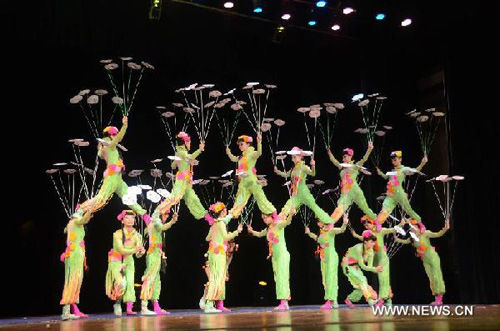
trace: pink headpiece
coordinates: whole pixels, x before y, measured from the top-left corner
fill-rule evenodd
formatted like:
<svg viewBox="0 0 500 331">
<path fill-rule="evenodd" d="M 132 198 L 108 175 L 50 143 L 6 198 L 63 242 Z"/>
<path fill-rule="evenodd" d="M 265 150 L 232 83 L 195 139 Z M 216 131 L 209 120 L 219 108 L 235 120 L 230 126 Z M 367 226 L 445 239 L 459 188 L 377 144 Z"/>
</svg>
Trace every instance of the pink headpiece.
<svg viewBox="0 0 500 331">
<path fill-rule="evenodd" d="M 213 204 L 209 207 L 209 210 L 213 212 L 218 213 L 224 209 L 225 208 L 226 208 L 225 204 L 221 202 L 217 202 Z"/>
<path fill-rule="evenodd" d="M 116 135 L 119 131 L 117 127 L 111 126 L 106 127 L 103 131 L 104 133 L 108 133 L 110 135 Z"/>
<path fill-rule="evenodd" d="M 185 142 L 189 142 L 191 139 L 189 135 L 187 133 L 183 132 L 179 132 L 179 135 L 178 133 L 177 137 L 182 139 Z"/>
<path fill-rule="evenodd" d="M 347 154 L 352 157 L 354 153 L 353 149 L 349 148 L 346 148 L 342 151 L 346 154 Z"/>
<path fill-rule="evenodd" d="M 125 216 L 128 215 L 133 215 L 135 218 L 136 214 L 133 210 L 123 210 L 117 217 L 118 220 L 122 222 Z"/>
<path fill-rule="evenodd" d="M 239 136 L 237 140 L 240 141 L 240 140 L 245 142 L 247 143 L 251 143 L 253 142 L 253 138 L 251 136 L 243 135 L 241 136 Z"/>
<path fill-rule="evenodd" d="M 362 235 L 363 239 L 364 239 L 374 236 L 373 232 L 370 230 L 367 230 L 363 231 Z"/>
</svg>

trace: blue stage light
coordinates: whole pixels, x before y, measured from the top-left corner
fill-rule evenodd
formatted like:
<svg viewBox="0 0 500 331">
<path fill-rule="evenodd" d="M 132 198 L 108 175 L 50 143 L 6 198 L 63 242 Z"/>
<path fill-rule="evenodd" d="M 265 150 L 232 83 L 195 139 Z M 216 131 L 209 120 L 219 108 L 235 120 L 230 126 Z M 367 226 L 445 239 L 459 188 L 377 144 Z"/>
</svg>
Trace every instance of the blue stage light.
<svg viewBox="0 0 500 331">
<path fill-rule="evenodd" d="M 316 6 L 321 8 L 326 6 L 327 2 L 325 1 L 317 1 L 316 4 Z"/>
</svg>

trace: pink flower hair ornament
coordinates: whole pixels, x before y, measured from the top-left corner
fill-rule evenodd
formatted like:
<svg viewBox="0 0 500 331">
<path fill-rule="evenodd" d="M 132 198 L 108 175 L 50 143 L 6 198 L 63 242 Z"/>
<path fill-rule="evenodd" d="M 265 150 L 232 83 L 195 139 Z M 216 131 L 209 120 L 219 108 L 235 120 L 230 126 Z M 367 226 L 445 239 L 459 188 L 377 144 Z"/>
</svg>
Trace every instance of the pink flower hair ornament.
<svg viewBox="0 0 500 331">
<path fill-rule="evenodd" d="M 375 235 L 373 233 L 371 230 L 366 230 L 362 232 L 362 235 L 363 239 L 369 238 Z"/>
<path fill-rule="evenodd" d="M 346 148 L 343 150 L 344 154 L 346 154 L 352 157 L 354 154 L 354 150 L 350 148 Z"/>
<path fill-rule="evenodd" d="M 253 138 L 251 136 L 243 135 L 241 136 L 239 136 L 237 140 L 238 142 L 241 141 L 248 143 L 252 143 L 253 142 Z"/>
<path fill-rule="evenodd" d="M 190 136 L 186 133 L 181 131 L 181 132 L 178 133 L 177 138 L 179 138 L 183 140 L 184 142 L 188 142 L 192 140 L 191 139 Z"/>
<path fill-rule="evenodd" d="M 133 215 L 135 218 L 136 214 L 133 210 L 123 210 L 119 215 L 118 213 L 117 219 L 121 222 L 123 222 L 124 217 L 127 215 Z"/>
<path fill-rule="evenodd" d="M 106 127 L 103 131 L 103 132 L 108 134 L 110 135 L 114 135 L 118 134 L 119 131 L 117 127 L 111 126 Z"/>
</svg>

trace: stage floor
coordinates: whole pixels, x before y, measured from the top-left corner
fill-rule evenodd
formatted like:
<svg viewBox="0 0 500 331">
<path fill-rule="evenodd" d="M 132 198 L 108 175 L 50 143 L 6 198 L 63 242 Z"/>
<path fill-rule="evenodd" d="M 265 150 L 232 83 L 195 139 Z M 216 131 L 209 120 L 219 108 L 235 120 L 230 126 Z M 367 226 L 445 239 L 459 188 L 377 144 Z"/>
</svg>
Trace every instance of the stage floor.
<svg viewBox="0 0 500 331">
<path fill-rule="evenodd" d="M 193 329 L 260 329 L 264 328 L 274 330 L 308 329 L 313 330 L 342 330 L 346 329 L 361 330 L 407 330 L 411 329 L 430 330 L 452 330 L 457 329 L 482 330 L 486 329 L 495 330 L 500 330 L 500 305 L 478 305 L 473 307 L 473 314 L 466 316 L 456 316 L 464 311 L 458 306 L 448 306 L 450 315 L 432 316 L 428 306 L 415 306 L 414 310 L 409 306 L 393 306 L 397 309 L 411 308 L 407 314 L 402 313 L 389 316 L 375 316 L 371 308 L 367 306 L 362 306 L 355 308 L 348 308 L 342 305 L 339 309 L 329 310 L 320 310 L 318 306 L 294 306 L 290 311 L 282 312 L 275 312 L 268 308 L 235 308 L 231 313 L 217 314 L 204 314 L 199 310 L 174 310 L 170 316 L 149 316 L 119 317 L 109 314 L 93 314 L 90 318 L 72 321 L 60 321 L 58 316 L 11 319 L 0 320 L 0 330 L 74 330 L 78 331 L 95 330 L 111 330 L 115 331 L 132 330 Z M 425 316 L 414 316 L 418 313 Z"/>
</svg>

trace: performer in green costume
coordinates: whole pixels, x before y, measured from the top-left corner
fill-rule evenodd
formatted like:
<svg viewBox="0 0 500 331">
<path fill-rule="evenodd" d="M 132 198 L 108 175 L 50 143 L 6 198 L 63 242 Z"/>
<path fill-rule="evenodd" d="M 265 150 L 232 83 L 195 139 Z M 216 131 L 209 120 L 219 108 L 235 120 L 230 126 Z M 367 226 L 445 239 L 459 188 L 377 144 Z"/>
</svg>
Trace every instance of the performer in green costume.
<svg viewBox="0 0 500 331">
<path fill-rule="evenodd" d="M 312 233 L 308 227 L 305 228 L 305 233 L 311 238 L 317 242 L 318 246 L 317 253 L 319 254 L 321 261 L 322 282 L 324 287 L 325 292 L 324 299 L 326 300 L 325 304 L 320 307 L 323 309 L 339 308 L 337 299 L 338 295 L 338 270 L 339 260 L 338 255 L 335 249 L 335 235 L 345 232 L 348 221 L 348 217 L 344 214 L 344 222 L 340 228 L 334 228 L 332 224 L 326 225 L 318 220 L 318 226 L 320 230 L 319 235 Z"/>
<path fill-rule="evenodd" d="M 272 215 L 262 214 L 262 218 L 267 227 L 267 228 L 261 231 L 254 231 L 250 225 L 247 225 L 247 229 L 250 234 L 257 237 L 267 237 L 269 252 L 268 259 L 271 257 L 275 283 L 277 299 L 281 302 L 274 310 L 289 310 L 288 302 L 291 298 L 289 282 L 289 275 L 290 255 L 287 249 L 285 237 L 285 227 L 289 225 L 295 211 L 292 206 L 292 209 L 285 219 L 281 218 L 281 214 L 277 221 Z"/>
<path fill-rule="evenodd" d="M 281 215 L 291 215 L 291 209 L 298 211 L 300 207 L 304 204 L 312 210 L 320 221 L 325 224 L 330 224 L 333 220 L 325 211 L 318 206 L 306 183 L 307 176 L 309 175 L 314 177 L 316 173 L 315 168 L 315 161 L 311 159 L 311 168 L 308 167 L 303 160 L 305 154 L 303 150 L 295 146 L 289 153 L 292 157 L 292 160 L 294 164 L 294 168 L 287 172 L 279 171 L 277 167 L 274 167 L 274 172 L 284 178 L 291 178 L 291 190 L 290 198 L 280 212 L 280 217 L 285 218 Z"/>
<path fill-rule="evenodd" d="M 118 215 L 118 219 L 123 223 L 123 228 L 116 231 L 113 235 L 113 247 L 108 254 L 108 268 L 106 276 L 106 294 L 111 300 L 115 301 L 114 308 L 114 313 L 119 316 L 122 314 L 121 301 L 126 302 L 126 315 L 132 315 L 137 313 L 133 311 L 133 304 L 136 300 L 134 285 L 135 267 L 133 255 L 139 258 L 143 256 L 145 252 L 142 242 L 142 237 L 134 228 L 136 213 L 131 210 L 124 210 Z"/>
</svg>

